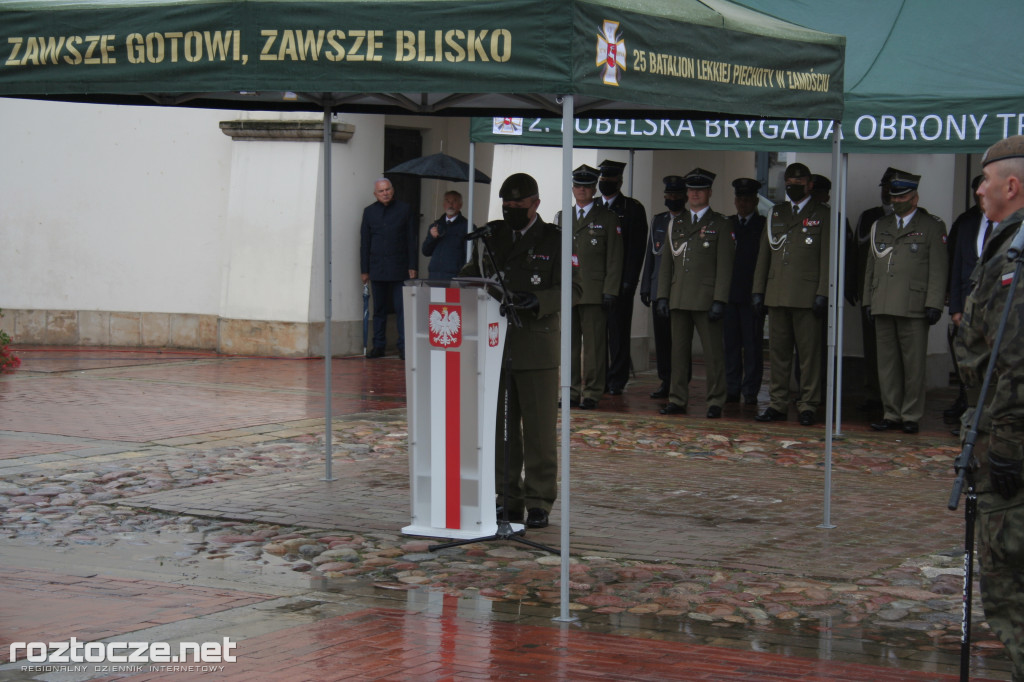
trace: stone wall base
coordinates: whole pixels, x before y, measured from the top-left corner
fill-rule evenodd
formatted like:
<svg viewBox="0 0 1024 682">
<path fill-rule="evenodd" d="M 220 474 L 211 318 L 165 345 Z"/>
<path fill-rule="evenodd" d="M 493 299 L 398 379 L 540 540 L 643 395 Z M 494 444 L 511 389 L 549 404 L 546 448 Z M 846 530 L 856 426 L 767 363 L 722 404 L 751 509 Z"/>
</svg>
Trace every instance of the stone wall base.
<svg viewBox="0 0 1024 682">
<path fill-rule="evenodd" d="M 173 348 L 214 351 L 234 355 L 301 357 L 323 356 L 324 346 L 324 322 L 305 323 L 226 319 L 214 315 L 96 311 L 4 309 L 0 326 L 10 334 L 15 344 L 58 346 L 97 346 L 155 348 Z M 362 354 L 362 322 L 335 322 L 331 323 L 333 355 L 339 356 Z"/>
</svg>

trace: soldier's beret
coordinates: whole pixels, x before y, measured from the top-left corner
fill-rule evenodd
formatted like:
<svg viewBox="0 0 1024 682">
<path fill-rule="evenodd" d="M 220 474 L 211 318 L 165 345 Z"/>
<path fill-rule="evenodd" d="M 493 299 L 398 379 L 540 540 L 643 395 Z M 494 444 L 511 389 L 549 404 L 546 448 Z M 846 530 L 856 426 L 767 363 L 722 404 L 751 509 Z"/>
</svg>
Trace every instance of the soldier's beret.
<svg viewBox="0 0 1024 682">
<path fill-rule="evenodd" d="M 517 173 L 509 176 L 503 183 L 499 191 L 499 196 L 504 200 L 508 200 L 515 201 L 534 196 L 539 193 L 537 182 L 532 176 L 524 173 Z"/>
<path fill-rule="evenodd" d="M 990 163 L 1004 159 L 1024 157 L 1024 135 L 1016 135 L 1004 139 L 997 142 L 987 149 L 981 161 L 983 167 Z"/>
<path fill-rule="evenodd" d="M 626 163 L 612 160 L 604 160 L 599 164 L 600 175 L 603 177 L 613 178 L 622 176 Z"/>
<path fill-rule="evenodd" d="M 664 177 L 663 181 L 665 185 L 665 193 L 682 192 L 686 191 L 686 184 L 684 178 L 678 175 L 670 175 Z"/>
<path fill-rule="evenodd" d="M 889 176 L 889 192 L 891 196 L 899 196 L 911 193 L 918 188 L 921 176 L 897 169 L 893 169 L 893 173 Z"/>
<path fill-rule="evenodd" d="M 810 178 L 811 174 L 809 169 L 804 163 L 793 163 L 786 167 L 784 174 L 784 178 L 788 179 L 791 178 Z"/>
<path fill-rule="evenodd" d="M 887 186 L 889 180 L 893 173 L 897 172 L 897 169 L 891 167 L 887 167 L 886 171 L 882 175 L 879 185 L 880 187 Z"/>
<path fill-rule="evenodd" d="M 737 196 L 752 195 L 756 194 L 762 185 L 759 181 L 749 178 L 738 178 L 731 182 Z"/>
<path fill-rule="evenodd" d="M 716 176 L 716 174 L 704 169 L 698 167 L 689 172 L 684 178 L 687 189 L 706 189 L 711 187 Z"/>
<path fill-rule="evenodd" d="M 572 181 L 574 185 L 583 186 L 591 186 L 596 185 L 599 177 L 599 171 L 589 165 L 583 164 L 572 171 Z"/>
<path fill-rule="evenodd" d="M 811 179 L 815 190 L 831 190 L 832 184 L 828 178 L 819 174 L 812 174 Z"/>
</svg>

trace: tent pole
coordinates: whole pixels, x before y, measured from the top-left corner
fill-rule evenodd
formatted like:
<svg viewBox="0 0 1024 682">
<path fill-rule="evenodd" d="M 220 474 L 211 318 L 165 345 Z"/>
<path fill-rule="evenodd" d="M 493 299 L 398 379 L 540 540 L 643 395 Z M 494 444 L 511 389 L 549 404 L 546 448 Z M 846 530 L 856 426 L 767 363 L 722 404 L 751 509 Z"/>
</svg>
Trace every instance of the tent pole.
<svg viewBox="0 0 1024 682">
<path fill-rule="evenodd" d="M 838 310 L 837 291 L 838 254 L 841 241 L 845 238 L 845 229 L 840 223 L 839 202 L 833 202 L 831 209 L 831 222 L 834 227 L 829 247 L 829 304 L 827 344 L 828 361 L 827 366 L 825 444 L 825 477 L 823 522 L 818 528 L 835 528 L 830 519 L 832 459 L 832 431 L 835 402 L 835 394 L 834 390 L 836 365 L 835 361 L 836 331 L 835 322 Z M 839 179 L 841 150 L 841 122 L 837 120 L 834 124 L 832 146 L 832 177 Z"/>
<path fill-rule="evenodd" d="M 847 242 L 845 226 L 848 221 L 846 201 L 847 195 L 848 152 L 841 155 L 840 176 L 836 179 L 835 184 L 839 191 L 836 200 L 838 204 L 838 211 L 843 223 L 840 228 L 845 236 L 839 243 L 838 270 L 837 316 L 836 335 L 836 368 L 835 391 L 836 398 L 835 411 L 834 436 L 842 437 L 842 404 L 843 370 L 845 321 L 845 301 Z"/>
<path fill-rule="evenodd" d="M 475 179 L 475 142 L 471 140 L 469 146 L 469 161 L 467 202 L 468 230 L 474 229 L 474 217 Z M 466 263 L 470 260 L 472 256 L 473 241 L 466 240 Z"/>
<path fill-rule="evenodd" d="M 331 336 L 332 314 L 331 232 L 332 224 L 331 187 L 332 115 L 330 100 L 326 99 L 324 107 L 323 140 L 323 195 L 324 217 L 324 298 L 325 302 L 324 341 L 325 391 L 325 470 L 323 481 L 334 481 L 332 474 L 332 340 Z"/>
<path fill-rule="evenodd" d="M 564 228 L 561 232 L 561 281 L 560 354 L 561 437 L 560 480 L 561 516 L 560 558 L 560 615 L 552 620 L 562 622 L 573 622 L 579 619 L 569 613 L 569 563 L 570 505 L 570 407 L 571 354 L 570 350 L 572 303 L 572 207 L 571 177 L 573 157 L 574 105 L 573 96 L 565 95 L 562 100 L 562 194 L 561 198 L 562 222 Z"/>
</svg>

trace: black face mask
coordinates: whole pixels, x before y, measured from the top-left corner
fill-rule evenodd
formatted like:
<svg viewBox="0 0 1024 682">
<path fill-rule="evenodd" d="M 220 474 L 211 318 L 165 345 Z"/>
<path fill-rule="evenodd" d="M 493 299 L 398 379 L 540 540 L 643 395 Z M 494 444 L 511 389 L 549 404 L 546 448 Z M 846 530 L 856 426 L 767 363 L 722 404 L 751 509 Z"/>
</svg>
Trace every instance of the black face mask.
<svg viewBox="0 0 1024 682">
<path fill-rule="evenodd" d="M 785 190 L 787 195 L 793 203 L 797 203 L 804 199 L 807 194 L 807 191 L 805 186 L 801 184 L 787 184 Z"/>
<path fill-rule="evenodd" d="M 507 225 L 514 230 L 521 230 L 526 227 L 529 222 L 529 209 L 516 207 L 504 206 L 502 208 L 503 217 Z"/>
<path fill-rule="evenodd" d="M 670 211 L 675 212 L 679 212 L 685 207 L 686 203 L 686 199 L 665 199 L 664 204 Z"/>
<path fill-rule="evenodd" d="M 604 196 L 610 196 L 615 194 L 618 190 L 618 181 L 603 180 L 598 182 L 598 191 Z"/>
</svg>

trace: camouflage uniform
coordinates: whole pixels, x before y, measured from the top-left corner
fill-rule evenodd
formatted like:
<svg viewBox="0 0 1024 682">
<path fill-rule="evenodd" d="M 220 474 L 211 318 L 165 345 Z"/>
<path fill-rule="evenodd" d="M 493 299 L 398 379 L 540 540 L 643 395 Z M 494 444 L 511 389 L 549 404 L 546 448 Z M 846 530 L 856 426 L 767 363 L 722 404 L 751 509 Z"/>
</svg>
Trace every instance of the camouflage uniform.
<svg viewBox="0 0 1024 682">
<path fill-rule="evenodd" d="M 1024 462 L 1024 347 L 1018 342 L 1024 332 L 1024 287 L 1019 281 L 1013 301 L 1007 303 L 1008 286 L 1016 264 L 1007 260 L 1006 251 L 1024 216 L 1022 209 L 1002 222 L 991 237 L 971 276 L 972 292 L 967 299 L 955 344 L 961 377 L 965 385 L 977 391 L 982 385 L 992 346 L 1005 305 L 1012 306 L 978 428 L 979 434 L 975 454 L 981 467 L 975 474 L 979 512 L 977 524 L 981 590 L 986 620 L 1005 646 L 1014 664 L 1013 681 L 1024 682 L 1024 486 L 1020 486 L 1013 497 L 1006 499 L 994 490 L 990 477 L 989 453 L 1011 463 Z M 963 415 L 961 433 L 966 434 L 972 422 L 974 410 L 969 408 Z"/>
</svg>

